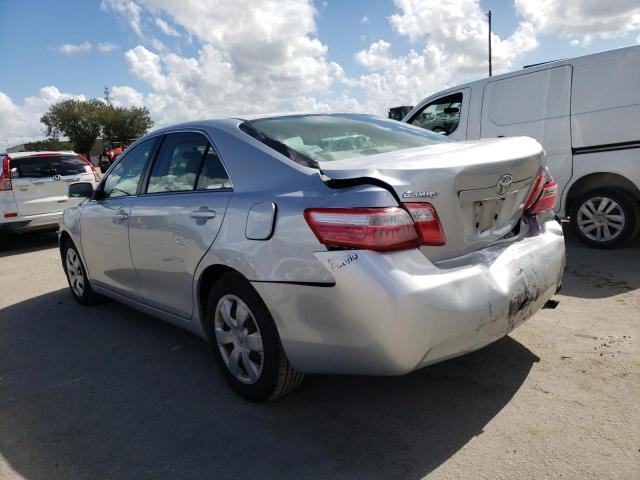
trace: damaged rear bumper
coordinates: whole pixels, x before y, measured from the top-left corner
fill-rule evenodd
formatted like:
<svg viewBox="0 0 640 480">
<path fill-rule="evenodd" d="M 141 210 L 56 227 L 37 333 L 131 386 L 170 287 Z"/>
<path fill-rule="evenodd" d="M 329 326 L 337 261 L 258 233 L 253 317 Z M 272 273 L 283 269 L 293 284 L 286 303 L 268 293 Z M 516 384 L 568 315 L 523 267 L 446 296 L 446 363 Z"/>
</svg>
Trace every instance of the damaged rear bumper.
<svg viewBox="0 0 640 480">
<path fill-rule="evenodd" d="M 335 286 L 328 288 L 314 286 L 271 283 L 253 283 L 274 316 L 287 356 L 295 369 L 307 373 L 333 373 L 397 375 L 481 348 L 503 337 L 545 305 L 559 287 L 564 267 L 565 246 L 560 225 L 552 219 L 543 225 L 540 233 L 507 245 L 495 246 L 435 265 L 418 250 L 381 253 L 366 251 L 342 251 L 320 252 L 315 255 L 335 277 Z"/>
</svg>

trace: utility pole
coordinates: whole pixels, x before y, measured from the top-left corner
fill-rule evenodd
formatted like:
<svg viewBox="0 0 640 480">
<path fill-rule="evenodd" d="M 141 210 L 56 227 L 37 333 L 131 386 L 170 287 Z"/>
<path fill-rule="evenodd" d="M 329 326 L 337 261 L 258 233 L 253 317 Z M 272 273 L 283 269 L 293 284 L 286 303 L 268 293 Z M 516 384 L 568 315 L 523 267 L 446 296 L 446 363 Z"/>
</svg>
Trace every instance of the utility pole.
<svg viewBox="0 0 640 480">
<path fill-rule="evenodd" d="M 490 9 L 487 14 L 488 20 L 488 53 L 489 73 L 489 77 L 493 76 L 492 75 L 492 43 L 491 39 L 492 31 L 492 13 Z"/>
</svg>

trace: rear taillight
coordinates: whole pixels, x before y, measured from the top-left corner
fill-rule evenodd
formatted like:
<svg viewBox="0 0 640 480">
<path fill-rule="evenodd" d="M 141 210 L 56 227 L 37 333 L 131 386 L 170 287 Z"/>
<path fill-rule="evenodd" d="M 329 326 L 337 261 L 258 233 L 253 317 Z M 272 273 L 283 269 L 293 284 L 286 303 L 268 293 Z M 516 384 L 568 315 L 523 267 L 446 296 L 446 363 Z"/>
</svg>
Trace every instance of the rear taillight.
<svg viewBox="0 0 640 480">
<path fill-rule="evenodd" d="M 405 206 L 411 215 L 415 223 L 415 228 L 419 236 L 422 245 L 428 245 L 439 246 L 445 244 L 445 236 L 437 214 L 433 206 L 428 203 L 405 203 Z"/>
<path fill-rule="evenodd" d="M 310 208 L 305 210 L 304 215 L 305 219 L 320 242 L 325 245 L 382 251 L 396 250 L 418 247 L 419 241 L 412 218 L 406 210 L 398 207 L 389 207 L 385 208 Z"/>
<path fill-rule="evenodd" d="M 328 246 L 355 248 L 384 251 L 414 248 L 424 245 L 444 245 L 445 239 L 435 208 L 427 203 L 406 203 L 406 210 L 399 207 L 341 209 L 343 208 L 312 208 L 305 210 L 304 217 L 320 242 Z"/>
<path fill-rule="evenodd" d="M 558 186 L 557 182 L 551 175 L 546 167 L 537 177 L 527 200 L 524 206 L 524 214 L 532 216 L 551 211 L 555 206 L 557 200 Z"/>
<path fill-rule="evenodd" d="M 87 173 L 93 173 L 95 181 L 98 182 L 100 181 L 99 172 L 99 171 L 87 158 L 82 155 L 78 154 L 78 157 L 82 160 L 88 164 L 89 170 L 87 170 Z"/>
<path fill-rule="evenodd" d="M 0 175 L 0 191 L 12 190 L 12 184 L 10 168 L 10 159 L 8 156 L 4 156 L 2 160 L 2 171 Z"/>
</svg>

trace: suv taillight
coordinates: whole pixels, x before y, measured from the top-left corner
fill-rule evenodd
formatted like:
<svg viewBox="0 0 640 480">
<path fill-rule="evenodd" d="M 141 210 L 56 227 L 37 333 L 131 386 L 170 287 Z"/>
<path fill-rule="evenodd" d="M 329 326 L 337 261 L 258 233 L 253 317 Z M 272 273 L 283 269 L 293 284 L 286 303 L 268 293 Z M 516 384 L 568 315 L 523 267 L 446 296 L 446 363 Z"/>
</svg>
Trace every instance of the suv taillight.
<svg viewBox="0 0 640 480">
<path fill-rule="evenodd" d="M 93 173 L 95 181 L 98 182 L 100 181 L 98 168 L 92 164 L 90 160 L 85 157 L 84 155 L 78 154 L 78 157 L 82 160 L 87 163 L 91 170 L 86 173 Z"/>
<path fill-rule="evenodd" d="M 546 166 L 537 177 L 527 200 L 524 206 L 524 211 L 525 215 L 533 216 L 551 211 L 555 206 L 557 199 L 558 186 L 557 182 L 551 175 Z"/>
<path fill-rule="evenodd" d="M 10 159 L 8 156 L 4 156 L 2 160 L 2 171 L 0 175 L 0 191 L 5 191 L 12 190 L 12 184 L 10 168 Z"/>
<path fill-rule="evenodd" d="M 436 212 L 430 204 L 422 203 L 405 204 L 406 210 L 399 207 L 367 208 L 310 208 L 305 210 L 304 217 L 319 241 L 324 245 L 382 251 L 397 250 L 415 248 L 421 245 L 444 245 L 444 236 Z"/>
</svg>

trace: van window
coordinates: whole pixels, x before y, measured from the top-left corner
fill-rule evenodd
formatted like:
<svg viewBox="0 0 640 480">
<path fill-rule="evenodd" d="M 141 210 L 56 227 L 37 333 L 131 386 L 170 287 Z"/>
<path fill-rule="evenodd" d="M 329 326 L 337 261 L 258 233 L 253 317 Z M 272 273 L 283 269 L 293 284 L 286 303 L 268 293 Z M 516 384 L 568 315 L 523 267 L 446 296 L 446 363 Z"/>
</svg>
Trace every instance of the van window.
<svg viewBox="0 0 640 480">
<path fill-rule="evenodd" d="M 433 101 L 424 106 L 409 122 L 413 125 L 430 130 L 436 133 L 447 135 L 451 134 L 458 128 L 463 97 L 463 93 L 457 93 Z"/>
</svg>

